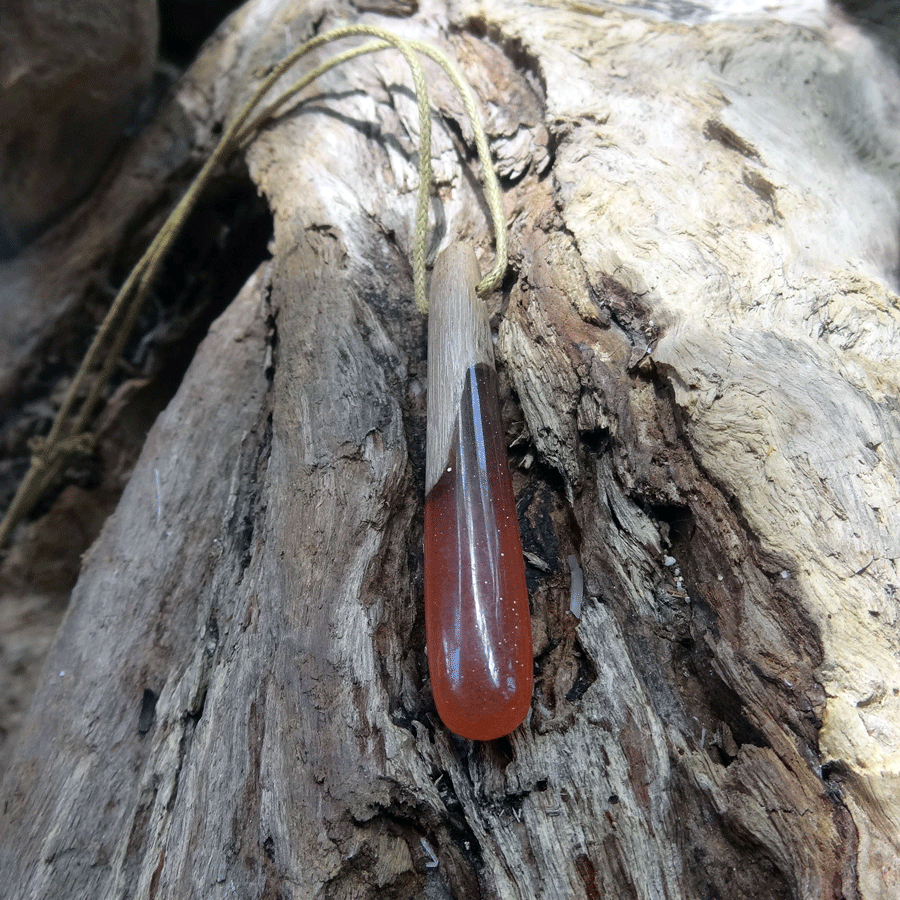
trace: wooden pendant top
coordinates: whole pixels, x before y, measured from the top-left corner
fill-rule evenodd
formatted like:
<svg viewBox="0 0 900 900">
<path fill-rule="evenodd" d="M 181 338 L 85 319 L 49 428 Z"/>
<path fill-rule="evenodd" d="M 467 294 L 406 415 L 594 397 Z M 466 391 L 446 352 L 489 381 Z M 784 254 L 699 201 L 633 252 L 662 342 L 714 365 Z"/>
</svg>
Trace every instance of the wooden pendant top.
<svg viewBox="0 0 900 900">
<path fill-rule="evenodd" d="M 470 245 L 458 243 L 451 245 L 438 256 L 433 269 L 430 294 L 428 341 L 428 386 L 426 472 L 426 497 L 439 480 L 446 466 L 467 371 L 478 364 L 494 365 L 490 329 L 485 306 L 474 290 L 481 276 L 475 255 Z"/>
</svg>

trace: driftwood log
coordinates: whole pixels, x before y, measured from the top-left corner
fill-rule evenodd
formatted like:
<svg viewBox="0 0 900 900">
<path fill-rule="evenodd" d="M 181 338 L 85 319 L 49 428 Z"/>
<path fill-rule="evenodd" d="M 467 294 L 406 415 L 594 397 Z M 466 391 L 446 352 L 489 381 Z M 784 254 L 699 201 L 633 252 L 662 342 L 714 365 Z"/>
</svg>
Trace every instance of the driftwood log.
<svg viewBox="0 0 900 900">
<path fill-rule="evenodd" d="M 896 506 L 900 495 L 900 301 L 900 79 L 886 56 L 850 22 L 815 4 L 738 16 L 723 3 L 483 3 L 341 5 L 342 18 L 374 22 L 446 49 L 480 96 L 512 230 L 511 272 L 491 308 L 531 595 L 536 685 L 530 717 L 511 737 L 482 745 L 454 738 L 436 718 L 428 686 L 422 607 L 425 324 L 412 305 L 411 253 L 418 126 L 402 58 L 385 52 L 331 73 L 249 147 L 245 162 L 275 221 L 271 249 L 205 336 L 170 403 L 138 377 L 123 381 L 100 427 L 95 483 L 69 487 L 19 532 L 3 567 L 3 623 L 42 605 L 59 607 L 82 545 L 119 500 L 88 553 L 9 756 L 0 794 L 0 896 L 11 898 L 748 898 L 896 898 L 900 893 L 900 531 Z M 259 78 L 294 44 L 336 23 L 331 3 L 253 0 L 220 29 L 157 118 L 86 206 L 1 271 L 4 295 L 29 307 L 8 322 L 0 387 L 10 413 L 7 452 L 20 451 L 38 389 L 64 377 L 45 360 L 56 337 L 96 313 L 97 283 L 116 279 Z M 486 268 L 492 248 L 466 123 L 450 87 L 431 68 L 438 237 L 474 240 Z M 569 614 L 569 553 L 579 557 L 588 588 L 580 621 Z M 183 278 L 205 276 L 187 248 Z M 147 412 L 166 406 L 143 441 Z M 16 632 L 4 624 L 5 654 Z"/>
</svg>

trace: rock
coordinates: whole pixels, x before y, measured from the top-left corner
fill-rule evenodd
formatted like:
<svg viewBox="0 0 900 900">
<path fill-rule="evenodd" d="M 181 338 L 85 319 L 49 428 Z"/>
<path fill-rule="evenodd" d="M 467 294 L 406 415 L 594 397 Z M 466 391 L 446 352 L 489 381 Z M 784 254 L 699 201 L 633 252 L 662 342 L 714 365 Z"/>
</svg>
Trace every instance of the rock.
<svg viewBox="0 0 900 900">
<path fill-rule="evenodd" d="M 119 142 L 123 140 L 146 91 L 155 64 L 158 26 L 156 0 L 75 0 L 26 0 L 5 5 L 0 33 L 0 259 L 13 255 L 77 200 L 96 182 Z"/>
</svg>

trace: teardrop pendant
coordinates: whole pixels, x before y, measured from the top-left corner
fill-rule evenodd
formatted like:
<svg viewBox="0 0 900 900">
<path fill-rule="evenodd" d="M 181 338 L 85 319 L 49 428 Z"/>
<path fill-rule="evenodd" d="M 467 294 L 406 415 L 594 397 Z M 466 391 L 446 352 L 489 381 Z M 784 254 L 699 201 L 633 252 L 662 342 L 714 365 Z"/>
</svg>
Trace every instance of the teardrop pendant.
<svg viewBox="0 0 900 900">
<path fill-rule="evenodd" d="M 429 329 L 429 374 L 425 522 L 425 577 L 426 633 L 432 689 L 440 718 L 453 732 L 471 739 L 487 740 L 506 735 L 521 723 L 529 709 L 532 690 L 532 651 L 529 608 L 521 545 L 501 419 L 489 327 L 484 307 L 474 292 L 480 274 L 472 249 L 455 244 L 438 257 L 432 277 Z"/>
</svg>

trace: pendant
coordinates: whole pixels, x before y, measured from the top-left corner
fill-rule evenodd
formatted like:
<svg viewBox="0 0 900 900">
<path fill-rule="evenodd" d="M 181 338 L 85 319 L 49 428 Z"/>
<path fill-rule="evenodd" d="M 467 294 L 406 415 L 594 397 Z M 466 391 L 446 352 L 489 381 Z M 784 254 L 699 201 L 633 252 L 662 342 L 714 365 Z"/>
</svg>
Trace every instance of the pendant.
<svg viewBox="0 0 900 900">
<path fill-rule="evenodd" d="M 522 550 L 499 405 L 491 337 L 486 308 L 474 291 L 481 275 L 472 249 L 456 243 L 439 255 L 432 274 L 428 339 L 428 390 L 425 519 L 425 602 L 427 647 L 432 690 L 439 715 L 450 730 L 468 739 L 487 740 L 508 734 L 522 722 L 531 704 L 533 664 L 529 606 Z"/>
</svg>

